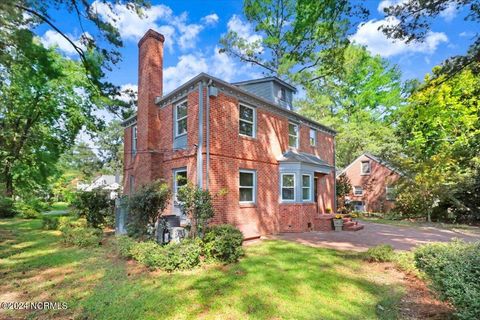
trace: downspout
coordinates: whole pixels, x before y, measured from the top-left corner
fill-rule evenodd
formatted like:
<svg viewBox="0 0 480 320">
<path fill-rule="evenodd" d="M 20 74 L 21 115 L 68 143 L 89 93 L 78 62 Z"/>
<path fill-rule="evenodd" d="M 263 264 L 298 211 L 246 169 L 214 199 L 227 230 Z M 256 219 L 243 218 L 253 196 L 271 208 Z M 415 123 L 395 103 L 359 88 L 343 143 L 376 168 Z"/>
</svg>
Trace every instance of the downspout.
<svg viewBox="0 0 480 320">
<path fill-rule="evenodd" d="M 208 82 L 207 86 L 206 105 L 206 178 L 205 176 L 206 184 L 206 190 L 209 190 L 209 177 L 210 155 L 210 87 L 213 81 L 210 79 Z"/>
<path fill-rule="evenodd" d="M 333 137 L 333 158 L 334 176 L 334 208 L 333 213 L 337 213 L 337 203 L 336 186 L 336 173 L 337 175 L 336 168 L 336 145 L 335 134 Z"/>
<path fill-rule="evenodd" d="M 199 84 L 198 110 L 198 138 L 197 151 L 196 149 L 197 155 L 197 186 L 203 189 L 203 154 L 202 156 L 203 148 L 203 81 L 200 81 Z M 208 94 L 207 97 L 208 100 Z"/>
</svg>

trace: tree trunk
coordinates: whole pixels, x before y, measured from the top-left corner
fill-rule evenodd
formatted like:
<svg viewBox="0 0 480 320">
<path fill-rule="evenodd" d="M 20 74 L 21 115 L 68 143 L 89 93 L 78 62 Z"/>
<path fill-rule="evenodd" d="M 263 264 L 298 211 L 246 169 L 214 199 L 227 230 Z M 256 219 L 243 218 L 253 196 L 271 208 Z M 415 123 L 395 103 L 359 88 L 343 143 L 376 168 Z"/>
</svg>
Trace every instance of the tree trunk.
<svg viewBox="0 0 480 320">
<path fill-rule="evenodd" d="M 4 171 L 5 187 L 4 196 L 8 198 L 12 198 L 13 196 L 14 189 L 13 186 L 13 177 L 10 171 L 10 167 L 11 166 L 7 165 Z"/>
</svg>

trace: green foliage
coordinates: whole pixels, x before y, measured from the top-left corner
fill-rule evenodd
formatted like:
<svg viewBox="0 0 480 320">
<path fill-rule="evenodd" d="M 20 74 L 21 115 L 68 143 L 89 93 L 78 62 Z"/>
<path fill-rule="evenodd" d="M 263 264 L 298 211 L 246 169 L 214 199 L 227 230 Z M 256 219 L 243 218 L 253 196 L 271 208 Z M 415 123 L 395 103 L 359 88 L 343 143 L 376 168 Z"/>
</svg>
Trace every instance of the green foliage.
<svg viewBox="0 0 480 320">
<path fill-rule="evenodd" d="M 123 150 L 124 146 L 123 141 L 124 130 L 120 120 L 112 120 L 103 131 L 98 133 L 95 141 L 99 148 L 99 153 L 103 164 L 102 168 L 102 172 L 109 174 L 114 174 L 122 172 L 123 168 Z"/>
<path fill-rule="evenodd" d="M 226 224 L 224 225 L 218 225 L 210 227 L 207 231 L 203 240 L 205 253 L 207 258 L 212 258 L 223 262 L 230 263 L 237 261 L 243 254 L 242 244 L 243 240 L 243 235 L 239 229 L 231 225 Z"/>
<path fill-rule="evenodd" d="M 180 202 L 183 213 L 189 217 L 191 221 L 191 226 L 190 235 L 194 238 L 198 237 L 202 238 L 208 226 L 208 222 L 214 215 L 214 211 L 212 203 L 212 196 L 208 190 L 204 190 L 195 186 L 190 181 L 186 185 L 179 188 L 177 197 L 179 202 Z"/>
<path fill-rule="evenodd" d="M 59 160 L 59 166 L 63 172 L 76 172 L 79 174 L 75 178 L 81 177 L 83 181 L 84 180 L 90 180 L 97 174 L 101 171 L 103 164 L 102 162 L 95 153 L 86 142 L 77 142 L 68 150 L 64 152 Z M 68 183 L 68 177 L 64 177 L 64 183 Z M 107 131 L 107 128 L 103 129 Z"/>
<path fill-rule="evenodd" d="M 15 210 L 14 203 L 12 199 L 0 195 L 0 218 L 9 218 L 13 217 L 17 213 Z"/>
<path fill-rule="evenodd" d="M 153 238 L 154 234 L 149 234 L 149 229 L 155 230 L 154 226 L 161 214 L 166 207 L 171 196 L 171 192 L 167 184 L 161 181 L 155 181 L 149 184 L 141 186 L 136 192 L 130 195 L 128 201 L 129 213 L 127 219 L 127 230 L 130 235 L 136 237 L 148 236 Z"/>
<path fill-rule="evenodd" d="M 96 228 L 86 227 L 72 227 L 68 226 L 62 228 L 62 242 L 67 245 L 82 247 L 89 247 L 98 246 L 102 238 L 103 234 L 102 230 Z"/>
<path fill-rule="evenodd" d="M 131 253 L 133 247 L 138 243 L 133 239 L 125 235 L 121 235 L 123 236 L 117 236 L 116 239 L 116 247 L 118 252 L 121 257 L 129 259 L 133 257 Z"/>
<path fill-rule="evenodd" d="M 178 243 L 171 243 L 163 247 L 164 253 L 163 251 L 164 257 L 159 267 L 164 270 L 169 272 L 177 270 L 185 270 L 193 268 L 200 264 L 200 256 L 202 252 L 200 241 L 193 239 L 186 239 Z"/>
<path fill-rule="evenodd" d="M 391 123 L 395 110 L 403 103 L 402 92 L 401 74 L 397 66 L 390 65 L 388 61 L 378 56 L 372 56 L 365 48 L 354 45 L 350 45 L 343 54 L 343 71 L 323 77 L 321 81 L 312 83 L 307 86 L 307 98 L 298 102 L 300 113 L 310 118 L 332 127 L 338 132 L 336 139 L 336 164 L 340 167 L 345 167 L 361 154 L 367 151 L 386 159 L 393 158 L 401 149 Z"/>
<path fill-rule="evenodd" d="M 337 204 L 338 210 L 339 212 L 346 213 L 348 212 L 346 202 L 346 196 L 350 194 L 352 187 L 350 180 L 345 173 L 342 173 L 338 178 L 337 176 L 336 187 Z"/>
<path fill-rule="evenodd" d="M 106 223 L 113 220 L 114 212 L 114 200 L 110 199 L 110 191 L 99 188 L 97 188 L 91 191 L 78 191 L 72 204 L 73 210 L 79 217 L 85 217 L 89 227 L 98 228 L 106 225 Z"/>
<path fill-rule="evenodd" d="M 395 255 L 394 254 L 394 250 L 393 246 L 386 244 L 382 244 L 368 249 L 364 256 L 365 260 L 367 260 L 371 262 L 389 262 L 393 261 Z"/>
<path fill-rule="evenodd" d="M 130 248 L 129 255 L 135 260 L 151 269 L 156 269 L 163 264 L 164 258 L 164 251 L 162 246 L 157 243 L 153 241 L 147 241 L 143 242 L 137 242 L 131 245 Z"/>
<path fill-rule="evenodd" d="M 74 217 L 63 216 L 58 218 L 58 230 L 62 231 L 62 232 L 67 229 L 78 228 L 87 228 L 87 219 L 83 218 L 78 219 Z"/>
<path fill-rule="evenodd" d="M 413 275 L 419 278 L 423 278 L 423 274 L 417 269 L 415 264 L 414 253 L 410 251 L 399 251 L 401 252 L 396 252 L 393 258 L 393 262 L 394 262 L 396 267 L 404 272 L 408 274 Z"/>
<path fill-rule="evenodd" d="M 423 1 L 409 0 L 407 1 L 395 2 L 384 8 L 387 18 L 387 22 L 390 18 L 394 18 L 399 23 L 382 25 L 381 28 L 388 37 L 402 41 L 412 41 L 412 43 L 426 41 L 426 36 L 429 35 L 432 23 L 447 10 L 452 8 L 461 12 L 465 20 L 469 22 L 472 30 L 479 29 L 473 25 L 480 22 L 480 6 L 478 0 L 429 0 Z M 459 73 L 466 68 L 476 63 L 480 54 L 480 34 L 473 32 L 471 38 L 472 43 L 465 54 L 450 57 L 443 62 L 439 73 L 451 77 Z"/>
<path fill-rule="evenodd" d="M 276 75 L 287 75 L 298 80 L 302 80 L 295 76 L 300 73 L 304 74 L 303 80 L 307 81 L 320 75 L 310 73 L 311 69 L 318 65 L 322 66 L 322 74 L 337 73 L 341 65 L 342 52 L 348 43 L 348 34 L 355 29 L 350 18 L 358 14 L 362 15 L 363 11 L 356 6 L 351 5 L 348 1 L 325 1 L 291 0 L 278 1 L 262 0 L 245 0 L 243 10 L 247 21 L 251 23 L 259 36 L 246 39 L 245 35 L 230 31 L 220 39 L 221 48 L 220 52 L 224 52 L 247 63 L 251 63 L 262 68 L 269 73 Z"/>
<path fill-rule="evenodd" d="M 42 229 L 47 230 L 57 230 L 59 226 L 59 217 L 53 216 L 49 216 L 45 215 L 43 216 L 42 217 Z"/>
<path fill-rule="evenodd" d="M 456 314 L 459 319 L 476 319 L 480 318 L 480 301 L 478 298 L 480 295 L 480 243 L 468 244 L 461 241 L 455 241 L 450 243 L 438 243 L 425 245 L 418 248 L 414 251 L 415 256 L 416 266 L 421 270 L 425 272 L 431 280 L 434 287 L 440 294 L 442 298 L 451 302 L 456 307 Z"/>
</svg>

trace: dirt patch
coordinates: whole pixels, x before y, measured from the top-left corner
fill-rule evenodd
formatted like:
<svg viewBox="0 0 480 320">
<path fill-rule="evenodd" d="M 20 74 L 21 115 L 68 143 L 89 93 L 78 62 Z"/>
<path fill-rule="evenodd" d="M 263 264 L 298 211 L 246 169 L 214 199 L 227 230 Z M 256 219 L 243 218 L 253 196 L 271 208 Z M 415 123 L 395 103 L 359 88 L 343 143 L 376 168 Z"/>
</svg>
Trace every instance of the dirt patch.
<svg viewBox="0 0 480 320">
<path fill-rule="evenodd" d="M 407 291 L 406 295 L 403 297 L 399 306 L 401 317 L 403 319 L 433 319 L 437 320 L 444 319 L 451 319 L 454 311 L 453 307 L 448 303 L 438 300 L 433 292 L 426 286 L 425 282 L 415 277 L 408 274 L 405 278 L 405 284 Z"/>
</svg>

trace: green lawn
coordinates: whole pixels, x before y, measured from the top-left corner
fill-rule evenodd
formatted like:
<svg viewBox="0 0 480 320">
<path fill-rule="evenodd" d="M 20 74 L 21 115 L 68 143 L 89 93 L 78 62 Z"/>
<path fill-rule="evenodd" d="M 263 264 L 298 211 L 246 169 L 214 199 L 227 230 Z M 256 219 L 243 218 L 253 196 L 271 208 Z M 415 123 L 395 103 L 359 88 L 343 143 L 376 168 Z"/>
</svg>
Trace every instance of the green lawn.
<svg viewBox="0 0 480 320">
<path fill-rule="evenodd" d="M 58 241 L 60 232 L 40 230 L 41 220 L 7 219 L 0 222 L 0 301 L 64 301 L 68 303 L 69 310 L 39 311 L 30 314 L 14 311 L 4 314 L 0 313 L 0 318 L 38 318 L 125 319 L 359 319 L 394 319 L 396 315 L 395 306 L 404 292 L 403 287 L 393 284 L 385 273 L 362 261 L 357 254 L 310 247 L 282 241 L 265 241 L 246 247 L 246 255 L 239 263 L 227 266 L 217 265 L 202 267 L 192 271 L 175 273 L 149 272 L 136 264 L 119 259 L 115 253 L 111 239 L 107 240 L 105 245 L 94 249 L 81 249 L 61 246 Z"/>
<path fill-rule="evenodd" d="M 50 215 L 63 215 L 68 214 L 69 210 L 69 204 L 65 202 L 55 202 L 50 206 L 50 210 L 49 210 L 43 213 L 45 214 Z"/>
</svg>

